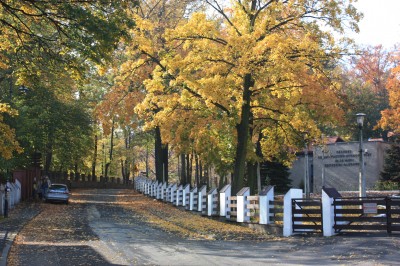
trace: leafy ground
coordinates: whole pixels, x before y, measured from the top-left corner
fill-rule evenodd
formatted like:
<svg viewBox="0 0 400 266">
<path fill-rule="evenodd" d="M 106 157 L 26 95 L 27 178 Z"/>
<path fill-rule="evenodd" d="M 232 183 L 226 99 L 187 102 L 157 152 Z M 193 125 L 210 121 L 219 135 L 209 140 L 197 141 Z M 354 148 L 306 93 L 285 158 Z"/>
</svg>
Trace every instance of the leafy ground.
<svg viewBox="0 0 400 266">
<path fill-rule="evenodd" d="M 233 223 L 229 223 L 201 216 L 199 213 L 187 211 L 167 203 L 150 198 L 136 192 L 131 192 L 122 194 L 118 197 L 117 202 L 123 205 L 127 208 L 141 215 L 141 219 L 145 222 L 171 233 L 180 235 L 181 237 L 193 239 L 222 240 L 256 240 L 260 241 L 276 239 L 276 236 L 261 233 L 247 227 Z"/>
<path fill-rule="evenodd" d="M 257 232 L 253 229 L 238 224 L 233 222 L 226 222 L 215 219 L 202 216 L 197 212 L 187 211 L 182 208 L 179 208 L 171 204 L 148 197 L 132 190 L 120 190 L 119 194 L 112 200 L 113 206 L 117 205 L 133 215 L 144 223 L 161 229 L 169 233 L 177 235 L 183 238 L 192 239 L 221 240 L 253 240 L 260 241 L 278 239 L 278 237 L 264 233 Z M 71 200 L 72 204 L 81 203 L 85 203 L 85 198 L 73 196 Z"/>
</svg>

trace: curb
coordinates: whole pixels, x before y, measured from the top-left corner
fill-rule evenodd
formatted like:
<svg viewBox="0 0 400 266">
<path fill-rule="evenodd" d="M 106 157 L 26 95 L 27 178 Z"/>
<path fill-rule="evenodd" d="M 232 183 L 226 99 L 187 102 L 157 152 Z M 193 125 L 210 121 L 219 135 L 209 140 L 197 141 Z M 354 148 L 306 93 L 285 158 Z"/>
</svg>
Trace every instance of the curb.
<svg viewBox="0 0 400 266">
<path fill-rule="evenodd" d="M 3 229 L 5 233 L 3 238 L 0 242 L 0 266 L 6 266 L 7 264 L 8 256 L 15 239 L 19 232 L 23 229 L 26 224 L 40 214 L 42 210 L 40 206 L 34 206 L 32 209 L 32 205 L 28 202 L 23 202 L 15 206 L 20 209 L 16 213 L 11 212 L 8 218 L 7 217 L 9 223 L 7 227 L 7 225 Z M 9 226 L 11 222 L 15 222 L 14 226 Z"/>
<path fill-rule="evenodd" d="M 7 261 L 8 255 L 15 238 L 16 237 L 18 233 L 16 232 L 7 232 L 4 241 L 5 244 L 0 257 L 0 266 L 5 266 L 7 265 Z"/>
</svg>

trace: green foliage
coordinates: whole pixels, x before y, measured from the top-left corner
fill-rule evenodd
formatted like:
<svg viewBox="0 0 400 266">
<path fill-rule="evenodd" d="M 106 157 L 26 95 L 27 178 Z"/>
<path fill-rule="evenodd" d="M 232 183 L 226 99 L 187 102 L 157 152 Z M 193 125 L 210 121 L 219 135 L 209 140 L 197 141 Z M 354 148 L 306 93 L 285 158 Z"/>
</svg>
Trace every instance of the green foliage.
<svg viewBox="0 0 400 266">
<path fill-rule="evenodd" d="M 24 154 L 14 158 L 15 164 L 21 166 L 27 166 L 30 162 L 30 155 L 35 151 L 41 152 L 45 157 L 50 155 L 50 161 L 48 161 L 46 166 L 54 168 L 58 170 L 73 166 L 76 162 L 81 161 L 87 154 L 90 149 L 92 128 L 90 115 L 85 111 L 86 107 L 81 105 L 77 99 L 63 100 L 57 97 L 53 91 L 43 88 L 37 88 L 35 89 L 30 89 L 14 98 L 15 104 L 20 114 L 13 122 L 18 139 L 24 149 Z M 45 159 L 42 163 L 46 164 Z"/>
<path fill-rule="evenodd" d="M 261 183 L 267 185 L 273 185 L 276 193 L 285 193 L 292 187 L 291 183 L 292 181 L 289 177 L 290 175 L 289 168 L 281 163 L 277 162 L 265 162 L 261 164 Z"/>
<path fill-rule="evenodd" d="M 398 182 L 388 181 L 378 181 L 375 185 L 374 189 L 382 191 L 393 190 L 399 190 L 400 188 L 400 186 Z"/>
<path fill-rule="evenodd" d="M 399 185 L 400 179 L 400 139 L 398 138 L 397 140 L 392 143 L 386 153 L 386 154 L 383 171 L 381 173 L 381 178 L 382 182 L 387 182 L 388 184 L 393 183 L 397 183 L 397 187 Z"/>
</svg>

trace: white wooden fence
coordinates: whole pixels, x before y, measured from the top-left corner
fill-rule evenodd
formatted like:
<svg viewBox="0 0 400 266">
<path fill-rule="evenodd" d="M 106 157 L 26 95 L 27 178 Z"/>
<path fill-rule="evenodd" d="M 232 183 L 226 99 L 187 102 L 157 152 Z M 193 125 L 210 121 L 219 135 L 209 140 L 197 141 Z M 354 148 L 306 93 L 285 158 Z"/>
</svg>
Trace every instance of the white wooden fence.
<svg viewBox="0 0 400 266">
<path fill-rule="evenodd" d="M 252 218 L 256 219 L 259 224 L 269 224 L 273 223 L 270 218 L 272 214 L 270 213 L 271 203 L 274 199 L 274 191 L 273 187 L 269 187 L 258 195 L 250 196 L 250 189 L 246 187 L 239 191 L 236 196 L 231 196 L 231 184 L 225 186 L 219 191 L 215 188 L 210 189 L 207 193 L 207 188 L 205 185 L 199 188 L 194 187 L 190 190 L 190 185 L 183 185 L 160 183 L 143 177 L 139 177 L 134 180 L 134 188 L 138 191 L 146 195 L 168 203 L 172 203 L 174 206 L 183 207 L 187 210 L 191 211 L 200 212 L 206 216 L 221 216 L 233 221 L 240 222 L 249 222 Z"/>
<path fill-rule="evenodd" d="M 7 184 L 8 191 L 7 192 L 5 191 L 6 187 L 5 185 L 0 185 L 0 215 L 4 217 L 5 201 L 6 193 L 7 195 L 8 210 L 9 210 L 15 207 L 21 200 L 21 184 L 17 179 L 15 183 L 9 182 Z"/>
<path fill-rule="evenodd" d="M 290 189 L 284 196 L 283 203 L 274 200 L 274 188 L 271 186 L 265 188 L 257 195 L 250 195 L 250 189 L 247 187 L 242 188 L 236 195 L 231 195 L 231 187 L 229 184 L 225 186 L 219 191 L 215 188 L 210 189 L 207 193 L 207 186 L 202 186 L 201 188 L 193 187 L 191 190 L 189 185 L 181 186 L 183 185 L 161 183 L 142 177 L 137 177 L 134 182 L 134 186 L 136 190 L 154 198 L 170 203 L 178 207 L 182 207 L 189 211 L 201 212 L 204 216 L 219 216 L 224 217 L 228 220 L 240 223 L 257 223 L 265 225 L 276 223 L 278 219 L 277 214 L 279 211 L 277 207 L 283 205 L 283 214 L 282 223 L 284 236 L 290 236 L 294 234 L 294 227 L 296 227 L 296 232 L 300 232 L 298 228 L 306 228 L 307 224 L 301 224 L 300 220 L 308 220 L 306 219 L 298 219 L 305 215 L 298 211 L 300 207 L 293 204 L 295 202 L 302 202 L 304 192 L 300 189 Z M 322 232 L 324 236 L 331 236 L 336 233 L 333 229 L 334 219 L 332 200 L 332 196 L 326 193 L 324 188 L 322 195 L 321 202 L 321 215 L 323 218 L 323 223 Z M 14 201 L 10 200 L 10 206 Z M 310 230 L 304 229 L 304 233 Z"/>
</svg>

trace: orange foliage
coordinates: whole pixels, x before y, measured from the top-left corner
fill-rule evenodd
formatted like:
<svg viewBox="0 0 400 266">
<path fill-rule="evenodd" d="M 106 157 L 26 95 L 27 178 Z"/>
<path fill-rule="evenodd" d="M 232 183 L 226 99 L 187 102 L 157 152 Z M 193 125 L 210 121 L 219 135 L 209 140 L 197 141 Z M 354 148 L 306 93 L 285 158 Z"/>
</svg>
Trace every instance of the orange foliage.
<svg viewBox="0 0 400 266">
<path fill-rule="evenodd" d="M 390 72 L 390 76 L 387 83 L 387 87 L 389 94 L 389 100 L 390 108 L 385 110 L 381 112 L 382 117 L 378 125 L 385 129 L 390 129 L 396 133 L 400 133 L 400 63 L 399 65 L 400 59 L 400 49 L 398 48 L 394 58 L 395 65 Z"/>
</svg>

